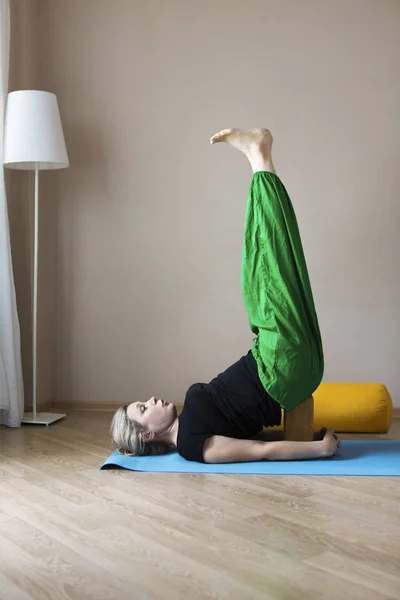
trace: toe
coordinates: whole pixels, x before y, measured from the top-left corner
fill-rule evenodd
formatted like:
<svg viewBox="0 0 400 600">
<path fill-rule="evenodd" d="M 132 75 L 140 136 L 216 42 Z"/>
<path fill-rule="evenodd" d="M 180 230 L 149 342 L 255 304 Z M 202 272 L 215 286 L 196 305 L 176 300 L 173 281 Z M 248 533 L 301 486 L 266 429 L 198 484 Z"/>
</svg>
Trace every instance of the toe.
<svg viewBox="0 0 400 600">
<path fill-rule="evenodd" d="M 211 137 L 210 142 L 212 144 L 224 141 L 224 140 L 228 135 L 232 134 L 234 130 L 232 129 L 224 129 L 217 133 Z"/>
</svg>

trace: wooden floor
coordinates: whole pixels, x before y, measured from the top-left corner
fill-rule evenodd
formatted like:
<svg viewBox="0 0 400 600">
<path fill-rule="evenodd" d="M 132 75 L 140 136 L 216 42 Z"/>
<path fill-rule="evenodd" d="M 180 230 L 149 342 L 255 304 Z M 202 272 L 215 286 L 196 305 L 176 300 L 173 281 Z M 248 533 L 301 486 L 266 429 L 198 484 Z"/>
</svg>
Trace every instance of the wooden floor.
<svg viewBox="0 0 400 600">
<path fill-rule="evenodd" d="M 125 471 L 98 471 L 99 466 L 111 450 L 107 435 L 110 412 L 74 411 L 65 421 L 46 428 L 27 426 L 18 431 L 0 427 L 0 599 L 5 600 L 106 600 L 192 600 L 209 598 L 232 600 L 384 600 L 400 598 L 400 478 L 372 478 L 239 476 L 170 474 L 144 474 Z M 396 421 L 388 437 L 400 439 L 400 421 Z"/>
</svg>

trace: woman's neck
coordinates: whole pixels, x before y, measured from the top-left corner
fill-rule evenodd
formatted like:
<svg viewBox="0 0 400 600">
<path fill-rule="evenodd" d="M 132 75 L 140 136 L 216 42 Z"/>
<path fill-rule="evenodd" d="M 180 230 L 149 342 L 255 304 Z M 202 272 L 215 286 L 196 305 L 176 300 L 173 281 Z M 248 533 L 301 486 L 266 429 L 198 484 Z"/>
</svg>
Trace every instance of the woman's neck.
<svg viewBox="0 0 400 600">
<path fill-rule="evenodd" d="M 177 416 L 174 421 L 170 427 L 166 431 L 161 434 L 158 434 L 154 439 L 154 441 L 167 444 L 173 444 L 175 447 L 177 444 L 177 440 L 179 425 L 179 420 Z"/>
</svg>

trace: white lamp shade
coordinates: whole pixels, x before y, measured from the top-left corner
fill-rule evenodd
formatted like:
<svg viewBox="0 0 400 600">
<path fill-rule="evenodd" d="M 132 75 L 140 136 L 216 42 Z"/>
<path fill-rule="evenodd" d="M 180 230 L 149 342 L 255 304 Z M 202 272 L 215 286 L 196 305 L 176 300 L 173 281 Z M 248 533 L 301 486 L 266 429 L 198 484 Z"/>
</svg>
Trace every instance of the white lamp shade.
<svg viewBox="0 0 400 600">
<path fill-rule="evenodd" d="M 4 166 L 14 169 L 34 170 L 37 164 L 39 169 L 54 169 L 67 168 L 69 164 L 56 95 L 49 92 L 32 90 L 13 91 L 8 96 L 5 120 L 4 139 Z"/>
</svg>

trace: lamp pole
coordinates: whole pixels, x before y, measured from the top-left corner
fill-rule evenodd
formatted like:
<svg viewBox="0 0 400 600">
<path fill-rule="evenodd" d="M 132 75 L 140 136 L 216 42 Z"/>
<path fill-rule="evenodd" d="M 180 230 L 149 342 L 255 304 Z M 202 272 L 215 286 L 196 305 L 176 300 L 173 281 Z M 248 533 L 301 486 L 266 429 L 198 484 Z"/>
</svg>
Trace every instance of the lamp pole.
<svg viewBox="0 0 400 600">
<path fill-rule="evenodd" d="M 32 336 L 33 350 L 33 419 L 36 420 L 37 414 L 37 318 L 38 296 L 38 241 L 39 219 L 39 170 L 37 162 L 35 168 L 34 202 L 34 266 L 33 299 L 33 332 Z"/>
</svg>

